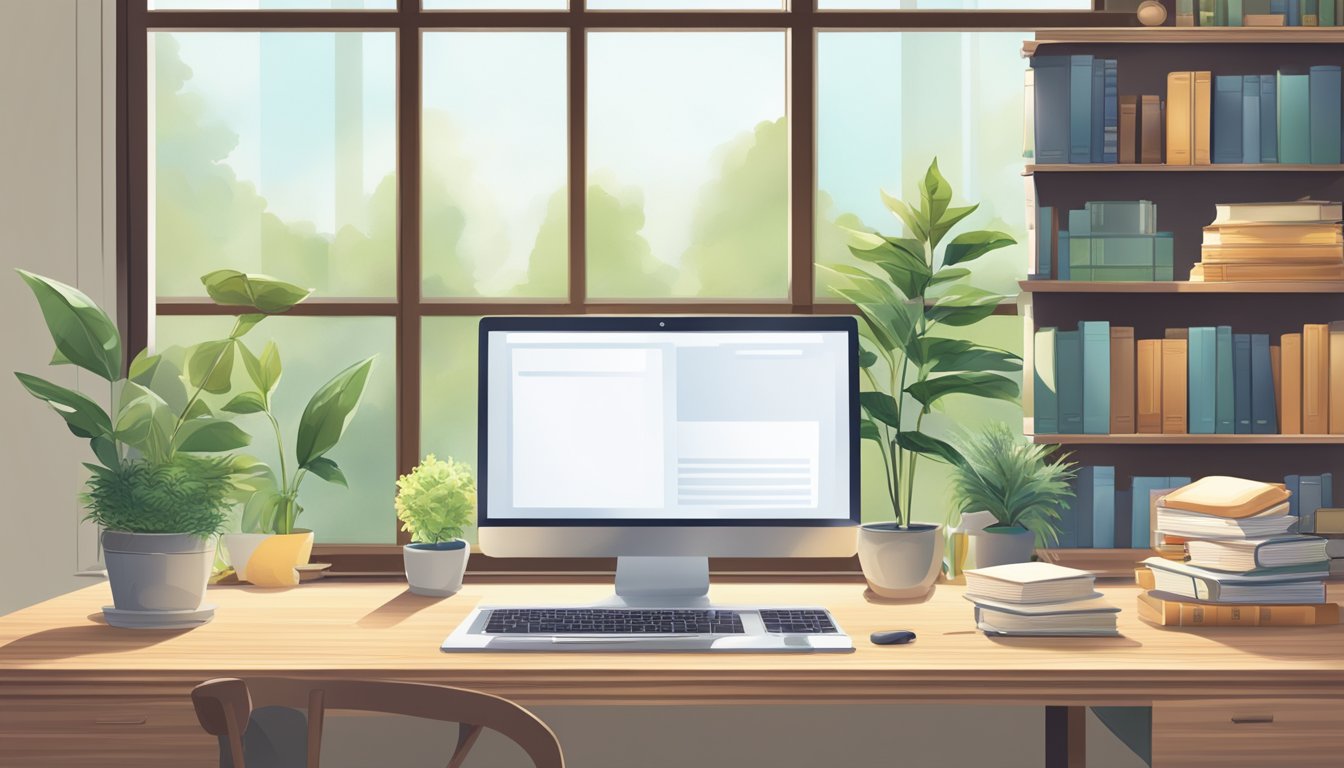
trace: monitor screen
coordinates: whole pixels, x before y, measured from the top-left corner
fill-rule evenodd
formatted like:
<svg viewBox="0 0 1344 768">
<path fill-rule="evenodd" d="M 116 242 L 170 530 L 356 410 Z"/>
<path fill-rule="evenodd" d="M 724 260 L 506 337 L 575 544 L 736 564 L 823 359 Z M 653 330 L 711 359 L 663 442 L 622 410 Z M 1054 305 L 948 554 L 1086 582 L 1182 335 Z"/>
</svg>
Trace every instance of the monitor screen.
<svg viewBox="0 0 1344 768">
<path fill-rule="evenodd" d="M 840 525 L 856 522 L 857 337 L 853 318 L 489 318 L 481 326 L 481 373 L 480 520 L 482 525 L 742 524 Z"/>
</svg>

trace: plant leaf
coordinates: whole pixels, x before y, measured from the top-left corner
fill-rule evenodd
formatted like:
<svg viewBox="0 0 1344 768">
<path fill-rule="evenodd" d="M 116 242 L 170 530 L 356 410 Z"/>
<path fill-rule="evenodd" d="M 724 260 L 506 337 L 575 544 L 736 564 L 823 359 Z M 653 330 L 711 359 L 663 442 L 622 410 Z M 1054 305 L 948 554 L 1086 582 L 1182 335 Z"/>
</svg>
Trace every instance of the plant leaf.
<svg viewBox="0 0 1344 768">
<path fill-rule="evenodd" d="M 953 446 L 946 442 L 921 432 L 915 431 L 904 431 L 896 434 L 895 439 L 898 445 L 905 450 L 912 451 L 954 465 L 962 464 L 964 460 L 960 453 Z"/>
<path fill-rule="evenodd" d="M 112 439 L 106 436 L 97 436 L 90 440 L 91 447 L 95 455 L 104 466 L 110 469 L 117 467 L 119 464 L 119 458 L 116 449 L 115 444 Z"/>
<path fill-rule="evenodd" d="M 881 198 L 885 206 L 902 220 L 917 240 L 922 242 L 928 239 L 928 227 L 920 214 L 910 209 L 904 202 L 882 190 L 879 190 Z"/>
<path fill-rule="evenodd" d="M 898 296 L 889 284 L 860 269 L 844 265 L 836 265 L 832 270 L 849 278 L 853 288 L 836 288 L 836 293 L 852 302 L 858 307 L 870 324 L 876 341 L 887 351 L 899 350 L 905 351 L 916 333 L 919 314 L 923 308 L 921 303 L 907 301 Z"/>
<path fill-rule="evenodd" d="M 877 362 L 878 358 L 877 354 L 865 348 L 859 349 L 859 358 L 858 363 L 860 368 L 869 368 Z"/>
<path fill-rule="evenodd" d="M 929 281 L 929 287 L 933 287 L 941 284 L 958 280 L 971 275 L 971 270 L 964 268 L 948 267 L 944 267 L 932 275 Z"/>
<path fill-rule="evenodd" d="M 267 316 L 262 313 L 248 313 L 239 316 L 237 328 L 231 333 L 230 338 L 236 339 L 240 338 L 254 327 Z"/>
<path fill-rule="evenodd" d="M 190 420 L 203 417 L 209 417 L 214 414 L 208 404 L 201 399 L 197 399 L 191 404 L 183 415 L 183 420 Z"/>
<path fill-rule="evenodd" d="M 274 487 L 261 489 L 255 492 L 249 497 L 244 507 L 240 522 L 240 527 L 243 532 L 254 533 L 275 533 L 275 517 L 282 497 Z"/>
<path fill-rule="evenodd" d="M 943 177 L 938 168 L 937 158 L 935 156 L 926 172 L 920 188 L 921 198 L 921 209 L 928 224 L 929 239 L 935 248 L 941 235 L 938 231 L 952 198 L 952 189 L 950 183 Z M 943 227 L 942 232 L 946 232 L 948 227 Z"/>
<path fill-rule="evenodd" d="M 317 476 L 327 481 L 345 487 L 349 487 L 345 476 L 336 463 L 327 457 L 319 457 L 304 467 Z"/>
<path fill-rule="evenodd" d="M 193 387 L 199 387 L 212 394 L 224 394 L 231 388 L 235 341 L 231 338 L 200 343 L 192 352 L 187 365 L 189 381 Z"/>
<path fill-rule="evenodd" d="M 224 411 L 236 414 L 246 414 L 264 412 L 265 406 L 263 396 L 257 392 L 247 391 L 237 395 L 222 407 Z"/>
<path fill-rule="evenodd" d="M 177 418 L 173 408 L 158 393 L 135 382 L 127 381 L 120 395 L 115 424 L 116 438 L 136 449 L 157 463 L 164 461 L 170 452 L 171 435 L 176 426 Z"/>
<path fill-rule="evenodd" d="M 17 371 L 15 375 L 26 390 L 35 397 L 44 401 L 64 419 L 71 432 L 79 437 L 90 439 L 110 434 L 112 430 L 111 419 L 103 408 L 93 400 L 78 392 L 55 384 L 44 379 Z"/>
<path fill-rule="evenodd" d="M 216 270 L 200 278 L 209 295 L 217 304 L 250 308 L 256 311 L 269 314 L 283 312 L 304 300 L 311 294 L 311 290 L 261 274 L 248 274 L 235 270 Z"/>
<path fill-rule="evenodd" d="M 149 353 L 148 348 L 141 350 L 129 364 L 127 378 L 141 384 L 148 385 L 154 371 L 161 359 L 159 355 Z"/>
<path fill-rule="evenodd" d="M 234 450 L 247 446 L 251 441 L 251 437 L 245 432 L 231 422 L 209 419 L 199 419 L 184 423 L 178 431 L 174 439 L 173 449 L 178 451 L 215 453 Z"/>
<path fill-rule="evenodd" d="M 864 232 L 851 230 L 850 250 L 856 258 L 875 264 L 887 274 L 895 286 L 906 298 L 915 299 L 922 297 L 931 277 L 931 270 L 924 260 L 922 245 L 914 240 L 889 238 Z"/>
<path fill-rule="evenodd" d="M 307 466 L 330 450 L 339 442 L 355 413 L 362 397 L 374 358 L 369 358 L 340 372 L 317 391 L 307 405 L 301 417 L 296 442 L 296 458 L 299 466 Z"/>
<path fill-rule="evenodd" d="M 867 413 L 875 419 L 899 430 L 901 427 L 898 407 L 894 398 L 886 393 L 869 391 L 860 393 L 860 404 Z"/>
<path fill-rule="evenodd" d="M 927 409 L 934 403 L 942 398 L 952 394 L 964 394 L 992 399 L 1015 401 L 1019 393 L 1018 383 L 998 374 L 985 372 L 965 372 L 950 374 L 913 383 L 904 390 Z"/>
<path fill-rule="evenodd" d="M 1003 232 L 983 230 L 963 233 L 953 238 L 944 249 L 943 264 L 949 266 L 969 262 L 995 250 L 1017 244 L 1015 239 Z"/>
<path fill-rule="evenodd" d="M 931 228 L 931 242 L 935 247 L 953 227 L 978 209 L 979 205 L 972 205 L 961 207 L 954 207 L 947 209 L 940 221 Z"/>
<path fill-rule="evenodd" d="M 934 372 L 977 371 L 1003 371 L 1008 372 L 1021 370 L 1022 364 L 1021 358 L 1014 354 L 1006 351 L 982 346 L 960 339 L 926 337 L 919 340 L 920 358 L 917 363 L 932 362 L 930 370 Z"/>
<path fill-rule="evenodd" d="M 925 315 L 929 321 L 951 326 L 963 326 L 972 325 L 991 315 L 1004 297 L 1000 295 L 969 286 L 960 286 L 951 290 L 936 301 L 934 305 L 926 310 Z"/>
<path fill-rule="evenodd" d="M 121 367 L 121 339 L 115 323 L 86 295 L 72 286 L 23 270 L 16 270 L 34 294 L 56 348 L 55 363 L 70 363 L 90 371 L 110 382 L 119 378 Z"/>
<path fill-rule="evenodd" d="M 873 421 L 865 418 L 860 420 L 860 431 L 859 435 L 861 440 L 872 440 L 881 443 L 882 439 L 879 429 Z"/>
</svg>

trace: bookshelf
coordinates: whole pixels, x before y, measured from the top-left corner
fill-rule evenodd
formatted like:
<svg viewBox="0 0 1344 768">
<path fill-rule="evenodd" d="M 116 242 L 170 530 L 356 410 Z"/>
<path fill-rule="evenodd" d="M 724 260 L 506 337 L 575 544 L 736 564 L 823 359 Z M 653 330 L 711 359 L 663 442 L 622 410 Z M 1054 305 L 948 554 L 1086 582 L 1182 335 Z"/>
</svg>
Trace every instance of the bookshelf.
<svg viewBox="0 0 1344 768">
<path fill-rule="evenodd" d="M 1073 329 L 1080 320 L 1107 320 L 1114 326 L 1134 326 L 1136 339 L 1162 338 L 1166 328 L 1232 324 L 1238 333 L 1281 334 L 1301 329 L 1302 324 L 1344 319 L 1344 281 L 1189 283 L 1185 279 L 1199 257 L 1203 226 L 1214 220 L 1214 204 L 1299 199 L 1344 200 L 1344 164 L 1222 164 L 1197 166 L 1150 164 L 1025 164 L 1021 171 L 1037 205 L 1074 210 L 1093 200 L 1153 200 L 1158 208 L 1158 228 L 1175 235 L 1174 271 L 1178 281 L 1122 283 L 1045 280 L 1020 282 L 1019 311 L 1024 321 L 1024 432 L 1037 444 L 1057 444 L 1078 464 L 1115 466 L 1116 488 L 1128 488 L 1134 476 L 1233 474 L 1264 479 L 1332 471 L 1344 464 L 1344 435 L 1252 434 L 1034 434 L 1031 378 L 1035 329 L 1047 326 Z M 1159 27 L 1112 29 L 1043 30 L 1023 46 L 1023 56 L 1088 54 L 1117 60 L 1119 94 L 1166 94 L 1167 72 L 1209 70 L 1216 75 L 1255 74 L 1322 64 L 1344 65 L 1344 28 Z M 1135 564 L 1153 553 L 1147 549 L 1040 549 L 1042 559 L 1092 571 L 1103 577 L 1132 578 Z"/>
</svg>

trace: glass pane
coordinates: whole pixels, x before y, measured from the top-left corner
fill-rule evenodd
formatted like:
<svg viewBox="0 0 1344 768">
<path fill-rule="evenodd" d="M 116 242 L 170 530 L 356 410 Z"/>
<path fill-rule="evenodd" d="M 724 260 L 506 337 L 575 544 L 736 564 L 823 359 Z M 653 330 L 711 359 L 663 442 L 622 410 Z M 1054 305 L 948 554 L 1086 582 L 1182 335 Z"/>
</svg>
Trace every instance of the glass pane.
<svg viewBox="0 0 1344 768">
<path fill-rule="evenodd" d="M 568 0 L 424 0 L 422 8 L 429 10 L 566 10 L 568 6 Z"/>
<path fill-rule="evenodd" d="M 775 11 L 784 10 L 783 0 L 588 0 L 587 8 L 597 10 L 770 10 Z"/>
<path fill-rule="evenodd" d="M 377 356 L 361 404 L 342 441 L 327 455 L 344 470 L 350 488 L 346 489 L 311 476 L 303 480 L 298 501 L 305 508 L 299 520 L 302 527 L 314 530 L 318 543 L 395 544 L 396 524 L 393 500 L 395 475 L 395 365 L 394 318 L 270 317 L 243 337 L 249 348 L 259 355 L 266 342 L 273 340 L 279 351 L 284 373 L 273 395 L 274 410 L 283 437 L 288 467 L 294 468 L 293 454 L 299 419 L 310 398 L 323 384 L 346 367 L 370 356 Z M 161 349 L 224 337 L 233 323 L 230 317 L 157 317 L 155 347 Z M 247 450 L 274 468 L 279 467 L 275 433 L 262 413 L 238 417 L 237 424 L 254 438 Z M 243 366 L 234 366 L 235 388 L 240 391 L 248 386 Z"/>
<path fill-rule="evenodd" d="M 818 0 L 818 9 L 825 10 L 876 9 L 881 10 L 964 10 L 968 11 L 985 10 L 1073 10 L 1088 11 L 1092 10 L 1092 0 Z"/>
<path fill-rule="evenodd" d="M 440 458 L 450 457 L 470 464 L 475 472 L 477 451 L 478 317 L 425 317 L 422 322 L 422 350 L 421 455 L 433 453 Z M 475 525 L 466 532 L 466 539 L 475 543 Z"/>
<path fill-rule="evenodd" d="M 396 9 L 398 0 L 148 0 L 148 10 L 305 10 L 309 9 L 322 10 L 377 10 Z"/>
<path fill-rule="evenodd" d="M 969 264 L 976 287 L 1015 296 L 1017 280 L 1025 278 L 1026 240 L 1022 139 L 1024 74 L 1028 62 L 1019 56 L 1025 33 L 959 33 L 953 32 L 871 33 L 829 32 L 818 34 L 818 183 L 816 257 L 819 264 L 858 263 L 849 253 L 841 227 L 866 227 L 890 235 L 905 236 L 902 222 L 882 204 L 881 189 L 903 200 L 919 200 L 918 184 L 934 157 L 954 190 L 954 205 L 979 204 L 979 209 L 953 231 L 988 229 L 1008 232 L 1019 244 L 989 254 Z M 818 269 L 815 294 L 819 300 L 835 300 L 830 274 Z"/>
<path fill-rule="evenodd" d="M 199 276 L 223 267 L 271 274 L 316 289 L 321 296 L 391 296 L 395 291 L 396 199 L 395 37 L 394 33 L 270 32 L 176 32 L 150 34 L 150 187 L 152 250 L 159 296 L 204 295 Z"/>
<path fill-rule="evenodd" d="M 565 298 L 568 293 L 568 176 L 565 32 L 427 32 L 423 39 L 423 223 L 424 295 L 436 297 L 490 296 Z"/>
<path fill-rule="evenodd" d="M 786 116 L 786 39 L 783 31 L 754 32 L 593 32 L 588 37 L 588 93 L 587 288 L 589 297 L 610 299 L 667 297 L 781 299 L 788 295 L 787 239 L 788 131 Z"/>
</svg>

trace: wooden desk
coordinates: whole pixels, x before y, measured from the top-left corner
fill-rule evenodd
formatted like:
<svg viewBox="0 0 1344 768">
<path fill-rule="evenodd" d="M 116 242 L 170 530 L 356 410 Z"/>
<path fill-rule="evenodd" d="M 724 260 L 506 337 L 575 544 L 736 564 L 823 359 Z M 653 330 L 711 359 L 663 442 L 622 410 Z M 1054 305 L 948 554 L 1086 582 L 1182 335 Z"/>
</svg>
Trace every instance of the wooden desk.
<svg viewBox="0 0 1344 768">
<path fill-rule="evenodd" d="M 103 625 L 99 608 L 111 601 L 103 583 L 0 618 L 0 755 L 19 755 L 23 766 L 68 765 L 98 755 L 97 765 L 210 764 L 215 743 L 198 731 L 186 694 L 193 685 L 210 677 L 273 674 L 319 678 L 335 676 L 432 681 L 487 691 L 528 704 L 628 704 L 824 702 L 963 702 L 1065 706 L 1098 705 L 1154 706 L 1154 765 L 1325 765 L 1344 755 L 1344 627 L 1166 630 L 1143 624 L 1135 612 L 1135 586 L 1102 588 L 1121 609 L 1119 639 L 990 639 L 975 631 L 960 587 L 940 586 L 929 601 L 912 605 L 871 597 L 861 584 L 716 583 L 711 594 L 719 603 L 808 603 L 828 606 L 857 643 L 853 654 L 784 655 L 555 653 L 443 654 L 437 645 L 478 601 L 502 604 L 584 603 L 605 597 L 609 584 L 470 584 L 456 597 L 441 600 L 410 595 L 403 583 L 328 580 L 279 591 L 240 587 L 212 587 L 206 600 L 219 606 L 214 622 L 190 631 L 128 631 Z M 900 627 L 914 630 L 920 639 L 910 646 L 878 647 L 866 641 L 870 631 Z"/>
</svg>

